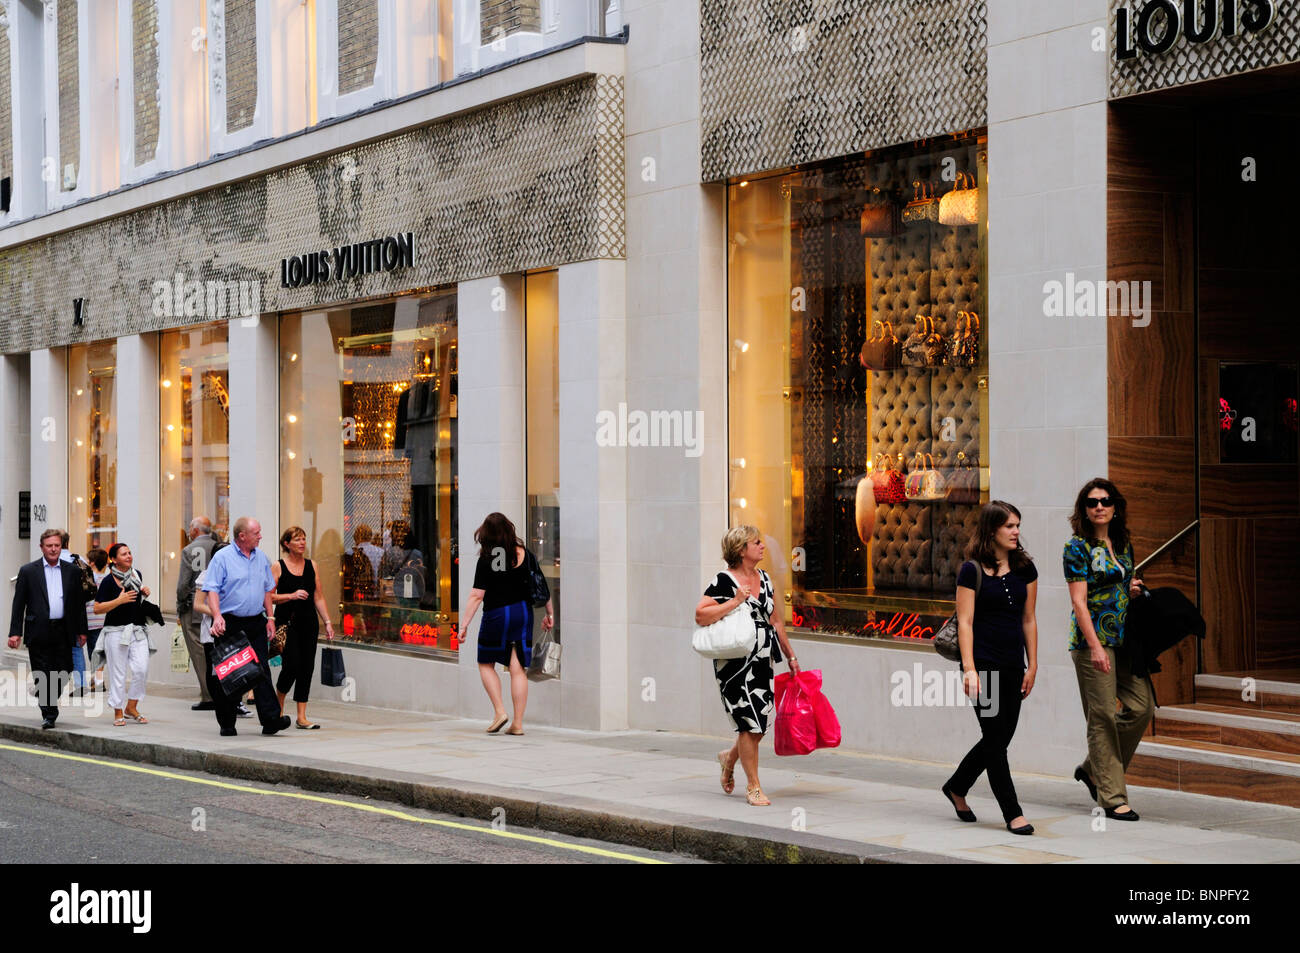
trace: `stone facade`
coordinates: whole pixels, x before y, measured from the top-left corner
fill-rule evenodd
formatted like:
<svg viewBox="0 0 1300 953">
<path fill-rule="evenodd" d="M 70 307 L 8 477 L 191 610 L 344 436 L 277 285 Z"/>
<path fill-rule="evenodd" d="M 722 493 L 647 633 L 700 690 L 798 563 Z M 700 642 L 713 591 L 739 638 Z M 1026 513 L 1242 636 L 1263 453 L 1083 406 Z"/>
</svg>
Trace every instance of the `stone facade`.
<svg viewBox="0 0 1300 953">
<path fill-rule="evenodd" d="M 1116 11 L 1122 7 L 1129 8 L 1131 24 L 1146 5 L 1145 0 L 1111 0 L 1109 14 L 1111 70 L 1109 94 L 1112 99 L 1288 63 L 1300 62 L 1300 0 L 1274 0 L 1275 10 L 1271 25 L 1255 34 L 1240 26 L 1234 36 L 1222 37 L 1221 26 L 1210 43 L 1194 44 L 1181 37 L 1169 52 L 1158 55 L 1139 55 L 1133 59 L 1119 60 L 1114 55 L 1116 47 Z M 1198 24 L 1205 23 L 1205 0 L 1198 0 Z M 1253 9 L 1242 3 L 1241 10 Z M 1218 7 L 1217 0 L 1211 6 Z"/>
<path fill-rule="evenodd" d="M 977 0 L 702 0 L 700 14 L 700 77 L 703 181 L 776 169 L 983 126 L 987 121 L 987 4 Z"/>
<path fill-rule="evenodd" d="M 226 132 L 231 133 L 250 126 L 255 119 L 258 91 L 256 28 L 256 0 L 225 0 Z"/>
<path fill-rule="evenodd" d="M 541 33 L 540 0 L 480 0 L 480 41 L 483 46 L 510 35 L 521 32 Z"/>
<path fill-rule="evenodd" d="M 158 315 L 155 284 L 182 273 L 184 281 L 256 282 L 262 313 L 299 308 L 592 259 L 624 258 L 623 78 L 599 74 L 306 163 L 172 201 L 5 251 L 0 258 L 0 352 L 25 351 L 203 322 L 221 314 Z M 287 257 L 405 232 L 415 233 L 415 266 L 292 289 L 281 288 L 280 260 Z M 72 291 L 87 302 L 85 326 L 73 328 Z"/>
<path fill-rule="evenodd" d="M 373 85 L 378 54 L 378 0 L 338 0 L 338 91 L 342 96 Z"/>
<path fill-rule="evenodd" d="M 156 0 L 132 0 L 132 36 L 134 103 L 134 160 L 136 167 L 154 160 L 159 140 L 159 94 L 158 13 Z"/>
<path fill-rule="evenodd" d="M 59 161 L 58 178 L 60 189 L 67 191 L 75 190 L 80 169 L 80 124 L 78 26 L 78 0 L 59 0 L 57 8 L 58 92 L 59 127 Z M 65 171 L 69 165 L 74 169 L 70 178 L 65 178 Z"/>
</svg>

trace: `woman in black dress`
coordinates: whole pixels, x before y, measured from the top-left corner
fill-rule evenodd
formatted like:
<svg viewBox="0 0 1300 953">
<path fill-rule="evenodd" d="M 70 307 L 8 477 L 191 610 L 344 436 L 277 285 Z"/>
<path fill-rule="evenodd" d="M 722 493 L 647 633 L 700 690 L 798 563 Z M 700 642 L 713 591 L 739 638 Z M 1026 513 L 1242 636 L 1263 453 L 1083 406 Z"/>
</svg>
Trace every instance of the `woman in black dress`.
<svg viewBox="0 0 1300 953">
<path fill-rule="evenodd" d="M 292 689 L 297 708 L 296 727 L 303 730 L 317 729 L 321 726 L 307 721 L 306 710 L 315 665 L 318 633 L 318 616 L 324 620 L 326 640 L 332 640 L 334 633 L 317 573 L 312 561 L 305 557 L 306 533 L 301 527 L 293 526 L 282 532 L 279 543 L 284 555 L 272 568 L 277 587 L 271 595 L 277 628 L 284 625 L 289 627 L 282 655 L 281 671 L 276 686 L 281 713 L 288 693 Z"/>
<path fill-rule="evenodd" d="M 524 735 L 522 723 L 528 692 L 527 668 L 531 664 L 533 612 L 530 595 L 527 566 L 529 555 L 510 520 L 498 511 L 488 516 L 473 535 L 480 548 L 473 584 L 460 630 L 466 634 L 480 605 L 485 609 L 478 636 L 477 657 L 481 679 L 495 714 L 486 732 L 497 733 L 510 719 L 505 712 L 500 681 L 495 668 L 498 663 L 509 668 L 514 717 L 507 734 Z M 548 600 L 542 625 L 546 632 L 553 626 L 552 604 Z"/>
<path fill-rule="evenodd" d="M 976 536 L 968 550 L 969 559 L 959 570 L 956 595 L 959 645 L 961 649 L 964 691 L 974 702 L 982 736 L 941 789 L 962 821 L 973 822 L 977 819 L 964 798 L 981 773 L 985 772 L 1010 832 L 1023 835 L 1033 834 L 1034 828 L 1023 817 L 1009 769 L 1007 751 L 1015 731 L 1022 701 L 1031 693 L 1037 670 L 1037 630 L 1035 613 L 1038 571 L 1020 543 L 1020 512 L 1012 504 L 994 500 L 982 507 Z"/>
<path fill-rule="evenodd" d="M 782 661 L 783 651 L 793 675 L 801 670 L 785 633 L 782 613 L 774 610 L 782 603 L 768 574 L 756 566 L 766 553 L 762 537 L 753 525 L 731 528 L 722 538 L 722 555 L 729 571 L 719 573 L 695 609 L 695 625 L 704 626 L 715 623 L 746 602 L 758 633 L 754 650 L 744 658 L 712 660 L 724 708 L 738 734 L 732 748 L 718 754 L 722 789 L 729 795 L 734 789 L 734 767 L 738 759 L 747 776 L 747 802 L 753 806 L 768 806 L 771 802 L 762 792 L 758 774 L 758 746 L 766 732 L 774 704 L 774 664 Z"/>
</svg>

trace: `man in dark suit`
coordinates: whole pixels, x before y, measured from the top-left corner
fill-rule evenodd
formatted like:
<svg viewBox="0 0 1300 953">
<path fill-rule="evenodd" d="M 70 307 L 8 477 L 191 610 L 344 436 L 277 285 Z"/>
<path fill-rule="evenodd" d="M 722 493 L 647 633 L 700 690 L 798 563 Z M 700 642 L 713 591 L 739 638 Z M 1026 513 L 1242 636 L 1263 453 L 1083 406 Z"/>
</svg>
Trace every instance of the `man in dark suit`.
<svg viewBox="0 0 1300 953">
<path fill-rule="evenodd" d="M 191 521 L 189 531 L 190 543 L 181 551 L 176 591 L 176 611 L 200 690 L 200 701 L 190 707 L 194 710 L 215 710 L 215 705 L 207 688 L 205 653 L 200 638 L 202 615 L 193 609 L 197 577 L 207 568 L 217 542 L 213 537 L 211 520 L 204 516 L 197 516 Z"/>
<path fill-rule="evenodd" d="M 87 624 L 81 574 L 77 567 L 60 559 L 62 544 L 60 530 L 48 529 L 40 537 L 41 558 L 20 568 L 17 578 L 7 647 L 17 649 L 20 639 L 27 645 L 45 729 L 53 728 L 58 715 L 58 701 L 73 665 L 72 650 L 74 644 L 85 645 Z"/>
</svg>

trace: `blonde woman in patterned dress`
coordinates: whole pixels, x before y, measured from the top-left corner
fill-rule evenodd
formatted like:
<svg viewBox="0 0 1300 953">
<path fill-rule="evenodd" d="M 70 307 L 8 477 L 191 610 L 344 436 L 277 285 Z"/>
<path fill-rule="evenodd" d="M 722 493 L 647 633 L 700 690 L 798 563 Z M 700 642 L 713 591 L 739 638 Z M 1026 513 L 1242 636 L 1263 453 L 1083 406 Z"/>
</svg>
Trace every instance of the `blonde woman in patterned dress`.
<svg viewBox="0 0 1300 953">
<path fill-rule="evenodd" d="M 774 705 L 774 664 L 781 662 L 783 652 L 792 674 L 801 670 L 785 633 L 782 613 L 773 610 L 782 603 L 768 574 L 756 566 L 766 553 L 762 538 L 757 528 L 748 525 L 731 528 L 722 538 L 722 556 L 729 570 L 718 574 L 695 609 L 695 625 L 706 626 L 718 621 L 740 605 L 747 604 L 758 632 L 754 650 L 744 658 L 713 660 L 723 705 L 738 735 L 732 748 L 718 754 L 723 792 L 729 794 L 734 790 L 734 767 L 738 760 L 748 779 L 747 800 L 751 806 L 769 806 L 771 802 L 762 792 L 758 774 L 758 747 L 768 728 Z"/>
<path fill-rule="evenodd" d="M 1137 822 L 1138 814 L 1129 806 L 1124 776 L 1153 713 L 1153 696 L 1148 678 L 1133 676 L 1124 644 L 1129 597 L 1141 594 L 1141 580 L 1134 575 L 1134 554 L 1126 524 L 1126 501 L 1114 483 L 1101 477 L 1089 481 L 1078 493 L 1071 522 L 1074 533 L 1063 551 L 1063 567 L 1073 608 L 1069 646 L 1074 663 L 1087 725 L 1088 758 L 1073 773 L 1110 819 Z"/>
</svg>

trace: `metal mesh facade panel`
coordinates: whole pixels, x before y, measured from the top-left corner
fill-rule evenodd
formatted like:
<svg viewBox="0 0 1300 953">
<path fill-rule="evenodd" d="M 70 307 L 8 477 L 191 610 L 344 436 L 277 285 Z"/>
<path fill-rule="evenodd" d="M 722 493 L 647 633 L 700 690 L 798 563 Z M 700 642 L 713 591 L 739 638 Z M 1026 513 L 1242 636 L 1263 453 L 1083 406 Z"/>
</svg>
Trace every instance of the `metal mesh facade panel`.
<svg viewBox="0 0 1300 953">
<path fill-rule="evenodd" d="M 1231 38 L 1218 35 L 1211 41 L 1194 45 L 1181 37 L 1169 52 L 1161 55 L 1140 54 L 1135 58 L 1121 61 L 1114 57 L 1116 34 L 1116 11 L 1122 7 L 1130 8 L 1130 20 L 1145 4 L 1131 0 L 1111 0 L 1110 9 L 1111 61 L 1110 95 L 1112 99 L 1193 83 L 1258 69 L 1300 61 L 1300 0 L 1277 0 L 1275 19 L 1271 26 L 1258 34 L 1241 31 Z M 1202 17 L 1205 0 L 1199 0 L 1198 15 Z"/>
<path fill-rule="evenodd" d="M 850 154 L 987 125 L 987 4 L 969 0 L 705 0 L 701 3 L 702 180 L 712 181 Z"/>
<path fill-rule="evenodd" d="M 259 284 L 261 311 L 270 312 L 389 294 L 477 277 L 600 258 L 624 258 L 623 78 L 605 75 L 590 77 L 307 163 L 176 200 L 0 253 L 0 352 L 15 352 L 199 323 L 218 315 L 155 315 L 155 283 L 182 274 L 184 281 L 253 281 Z M 410 231 L 415 234 L 415 266 L 293 289 L 280 287 L 281 258 Z M 73 327 L 73 298 L 86 298 L 85 326 Z"/>
</svg>

